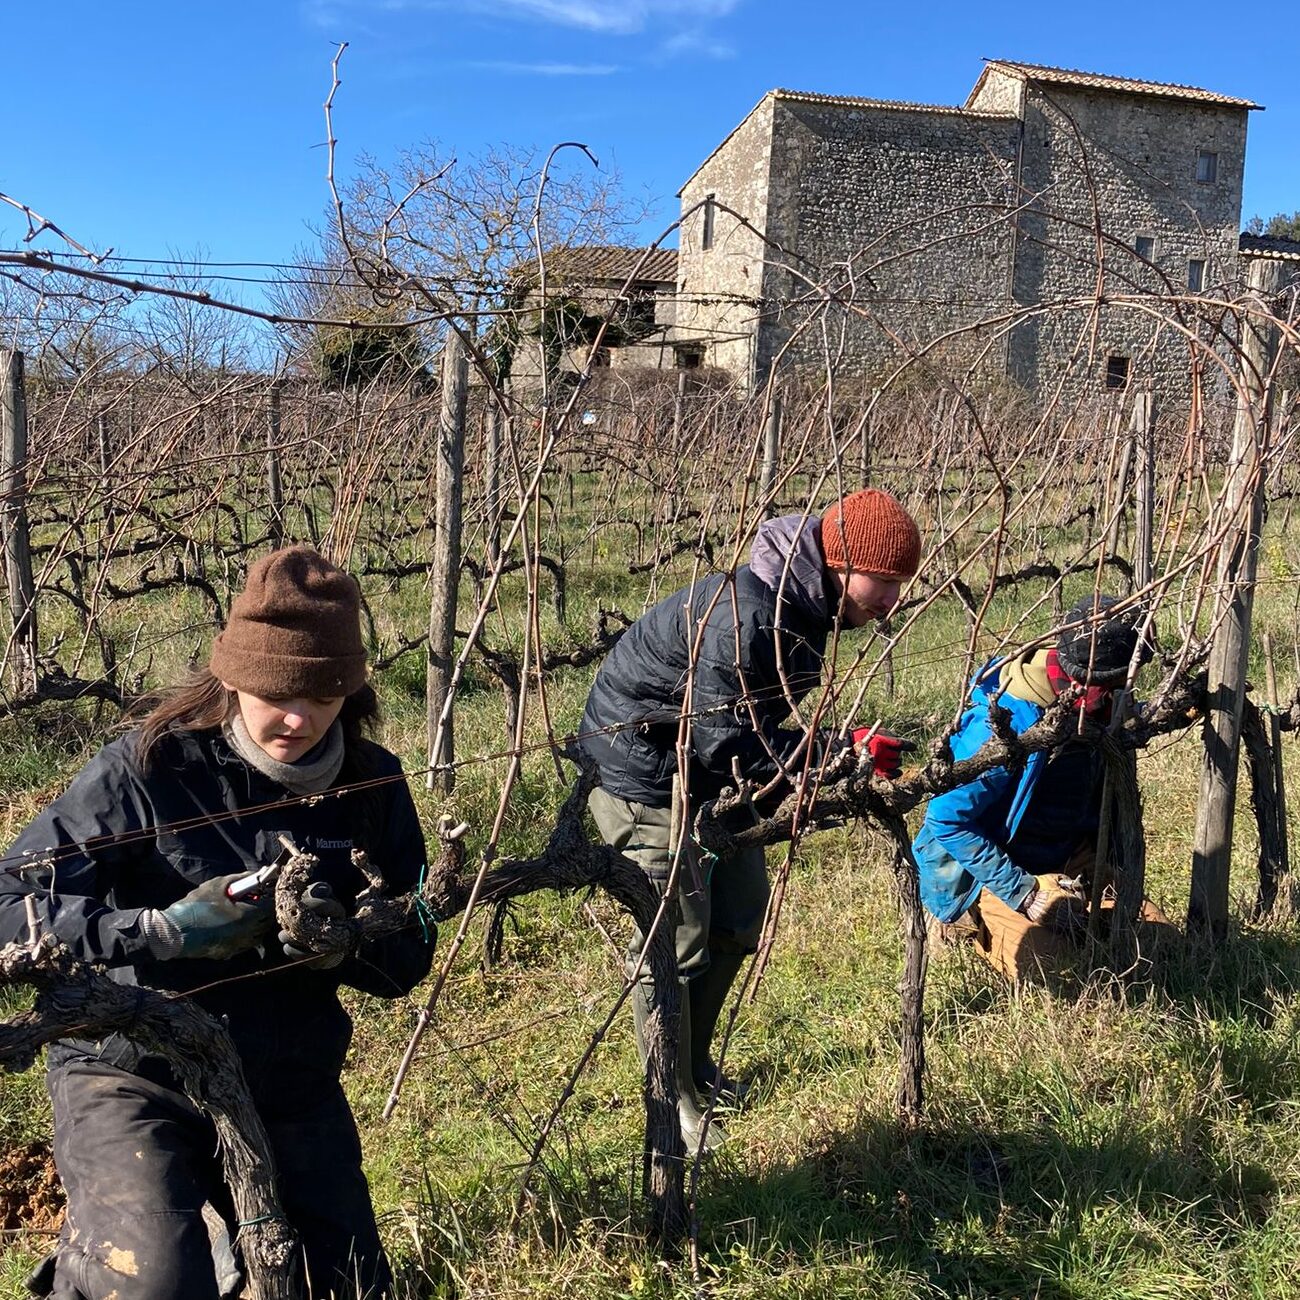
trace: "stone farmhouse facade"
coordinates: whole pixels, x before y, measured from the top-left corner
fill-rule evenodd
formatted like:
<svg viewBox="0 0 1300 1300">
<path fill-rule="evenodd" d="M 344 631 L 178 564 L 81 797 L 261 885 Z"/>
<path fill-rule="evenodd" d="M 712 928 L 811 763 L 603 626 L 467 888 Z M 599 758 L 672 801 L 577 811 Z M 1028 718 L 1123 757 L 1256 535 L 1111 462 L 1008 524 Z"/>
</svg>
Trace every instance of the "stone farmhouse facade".
<svg viewBox="0 0 1300 1300">
<path fill-rule="evenodd" d="M 677 267 L 677 250 L 600 245 L 580 245 L 551 250 L 546 257 L 545 300 L 551 307 L 543 314 L 541 280 L 536 262 L 519 267 L 512 276 L 511 296 L 521 336 L 512 366 L 512 381 L 528 388 L 539 383 L 544 357 L 554 376 L 575 378 L 585 368 L 617 371 L 673 368 Z M 605 336 L 594 354 L 590 348 L 601 322 L 606 322 Z M 539 346 L 545 326 L 552 341 L 549 350 Z"/>
<path fill-rule="evenodd" d="M 1206 90 L 997 60 L 988 62 L 963 106 L 937 106 L 778 90 L 767 93 L 680 190 L 683 219 L 677 269 L 676 356 L 727 370 L 744 386 L 762 385 L 771 374 L 826 371 L 876 386 L 902 366 L 934 367 L 953 377 L 1007 378 L 1039 399 L 1074 405 L 1136 382 L 1150 382 L 1162 401 L 1186 405 L 1191 392 L 1194 350 L 1185 335 L 1197 296 L 1234 288 L 1238 280 L 1243 168 L 1250 101 Z"/>
</svg>

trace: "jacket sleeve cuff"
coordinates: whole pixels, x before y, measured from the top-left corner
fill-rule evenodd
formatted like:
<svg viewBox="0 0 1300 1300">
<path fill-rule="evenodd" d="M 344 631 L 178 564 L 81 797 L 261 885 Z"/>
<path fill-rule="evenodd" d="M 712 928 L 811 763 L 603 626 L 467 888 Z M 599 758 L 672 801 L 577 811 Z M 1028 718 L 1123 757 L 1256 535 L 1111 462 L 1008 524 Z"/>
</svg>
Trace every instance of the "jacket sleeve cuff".
<svg viewBox="0 0 1300 1300">
<path fill-rule="evenodd" d="M 1013 910 L 1018 911 L 1025 900 L 1036 887 L 1037 883 L 1036 879 L 1032 874 L 1024 873 L 1023 878 L 1019 885 L 1011 895 L 1003 897 L 1002 901 Z"/>
<path fill-rule="evenodd" d="M 139 913 L 139 927 L 141 934 L 145 937 L 150 955 L 157 960 L 171 960 L 180 954 L 183 944 L 183 936 L 180 930 L 161 910 L 145 909 Z"/>
</svg>

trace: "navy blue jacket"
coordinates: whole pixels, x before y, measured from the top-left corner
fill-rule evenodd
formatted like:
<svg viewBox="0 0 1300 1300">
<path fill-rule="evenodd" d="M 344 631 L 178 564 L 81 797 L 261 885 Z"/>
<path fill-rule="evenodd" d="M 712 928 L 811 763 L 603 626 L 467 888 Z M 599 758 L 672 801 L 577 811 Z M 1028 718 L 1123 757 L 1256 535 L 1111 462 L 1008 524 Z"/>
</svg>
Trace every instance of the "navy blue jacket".
<svg viewBox="0 0 1300 1300">
<path fill-rule="evenodd" d="M 425 865 L 425 841 L 404 779 L 306 805 L 244 762 L 215 731 L 175 731 L 164 736 L 146 772 L 137 760 L 135 732 L 104 746 L 59 797 L 23 831 L 0 865 L 0 943 L 23 939 L 27 931 L 24 895 L 35 896 L 42 925 L 86 961 L 104 964 L 117 981 L 190 994 L 211 1014 L 225 1017 L 256 1098 L 319 1078 L 337 1079 L 350 1041 L 351 1024 L 336 995 L 341 983 L 388 998 L 407 993 L 427 974 L 432 961 L 432 926 L 370 940 L 332 971 L 289 964 L 278 943 L 223 959 L 154 960 L 138 923 L 142 908 L 165 908 L 206 879 L 265 866 L 279 855 L 281 832 L 320 858 L 322 875 L 349 908 L 365 883 L 350 859 L 355 829 L 394 893 L 415 886 Z M 336 785 L 358 777 L 401 777 L 399 760 L 377 745 L 362 740 L 351 751 Z M 104 1042 L 67 1044 L 50 1050 L 52 1064 L 69 1052 L 93 1054 L 129 1070 L 142 1066 L 137 1049 L 117 1037 Z M 33 865 L 19 874 L 24 857 Z"/>
<path fill-rule="evenodd" d="M 740 566 L 734 574 L 713 574 L 659 602 L 632 625 L 605 660 L 591 688 L 582 723 L 582 747 L 599 765 L 604 789 L 616 798 L 662 808 L 671 804 L 672 780 L 678 768 L 676 745 L 689 682 L 691 726 L 689 786 L 694 802 L 711 798 L 733 780 L 733 758 L 745 778 L 765 782 L 777 773 L 773 755 L 784 763 L 804 740 L 804 731 L 781 727 L 795 704 L 820 682 L 823 658 L 834 614 L 827 597 L 817 521 L 790 515 L 761 525 L 750 565 Z"/>
</svg>

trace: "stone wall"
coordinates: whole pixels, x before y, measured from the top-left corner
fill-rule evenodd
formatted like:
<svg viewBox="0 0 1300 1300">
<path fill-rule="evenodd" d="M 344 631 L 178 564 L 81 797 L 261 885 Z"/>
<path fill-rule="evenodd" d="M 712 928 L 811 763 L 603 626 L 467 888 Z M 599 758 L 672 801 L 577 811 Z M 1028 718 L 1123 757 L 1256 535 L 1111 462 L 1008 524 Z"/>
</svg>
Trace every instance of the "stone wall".
<svg viewBox="0 0 1300 1300">
<path fill-rule="evenodd" d="M 775 103 L 768 222 L 769 237 L 786 252 L 770 255 L 764 290 L 770 304 L 756 352 L 756 373 L 761 379 L 775 362 L 805 371 L 833 357 L 840 375 L 879 381 L 909 357 L 923 357 L 951 374 L 975 363 L 996 374 L 1005 374 L 1006 349 L 996 326 L 1010 301 L 1014 227 L 1011 217 L 1020 123 L 1006 116 L 863 102 L 828 102 L 818 97 L 780 96 Z M 990 322 L 987 328 L 969 330 L 976 322 Z"/>
<path fill-rule="evenodd" d="M 765 241 L 728 212 L 713 209 L 711 248 L 702 247 L 706 215 L 703 206 L 685 220 L 680 232 L 678 264 L 678 300 L 675 335 L 681 344 L 706 343 L 704 365 L 724 368 L 748 385 L 753 371 L 754 343 L 760 304 L 763 298 Z M 767 227 L 768 190 L 774 97 L 769 94 L 686 183 L 680 195 L 683 213 L 712 196 L 761 231 Z"/>
<path fill-rule="evenodd" d="M 1245 109 L 1159 97 L 1029 85 L 1026 90 L 1021 181 L 1028 207 L 1021 219 L 1015 257 L 1015 302 L 1025 307 L 1053 306 L 1015 329 L 1010 356 L 1010 375 L 1043 398 L 1055 395 L 1065 404 L 1089 400 L 1106 388 L 1108 357 L 1127 357 L 1130 381 L 1153 383 L 1159 406 L 1169 415 L 1188 406 L 1193 349 L 1184 333 L 1162 317 L 1189 322 L 1189 259 L 1205 262 L 1204 292 L 1208 297 L 1234 293 L 1246 127 Z M 1213 183 L 1197 182 L 1198 150 L 1217 153 L 1217 177 Z M 1138 235 L 1155 241 L 1149 265 L 1135 254 Z M 1159 294 L 1126 305 L 1114 299 Z M 1099 286 L 1109 303 L 1095 306 Z"/>
<path fill-rule="evenodd" d="M 753 232 L 720 208 L 713 215 L 712 248 L 703 248 L 704 210 L 694 211 L 681 228 L 677 342 L 706 341 L 705 364 L 727 370 L 746 386 L 764 383 L 774 367 L 814 376 L 832 362 L 839 376 L 874 385 L 917 357 L 961 381 L 1009 378 L 1039 399 L 1083 407 L 1114 398 L 1122 360 L 1127 384 L 1151 382 L 1165 419 L 1185 418 L 1194 358 L 1209 377 L 1218 372 L 1186 334 L 1212 339 L 1210 323 L 1198 321 L 1188 278 L 1190 260 L 1204 262 L 1204 297 L 1235 294 L 1247 109 L 1123 88 L 1102 90 L 1038 81 L 990 65 L 965 110 L 771 91 L 686 184 L 681 194 L 684 213 L 712 195 L 758 227 Z M 1217 155 L 1214 182 L 1196 179 L 1200 150 Z M 1149 260 L 1138 256 L 1137 238 L 1152 242 Z"/>
</svg>

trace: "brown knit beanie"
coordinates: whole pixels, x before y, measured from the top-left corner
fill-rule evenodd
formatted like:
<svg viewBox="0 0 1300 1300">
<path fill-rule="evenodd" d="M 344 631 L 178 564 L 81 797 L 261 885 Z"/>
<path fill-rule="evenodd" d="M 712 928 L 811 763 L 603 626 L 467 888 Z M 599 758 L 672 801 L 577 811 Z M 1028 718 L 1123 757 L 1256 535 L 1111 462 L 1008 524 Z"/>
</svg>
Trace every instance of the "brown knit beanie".
<svg viewBox="0 0 1300 1300">
<path fill-rule="evenodd" d="M 821 543 L 827 569 L 848 570 L 896 578 L 911 578 L 916 572 L 920 563 L 921 541 L 917 524 L 899 502 L 886 492 L 871 487 L 848 495 L 827 510 L 821 518 Z"/>
<path fill-rule="evenodd" d="M 366 681 L 366 657 L 360 631 L 360 591 L 356 580 L 307 546 L 293 546 L 271 553 L 251 566 L 243 592 L 233 601 L 227 625 L 214 642 L 210 662 L 211 673 L 231 687 L 267 700 L 300 697 L 327 698 L 350 695 Z"/>
</svg>

